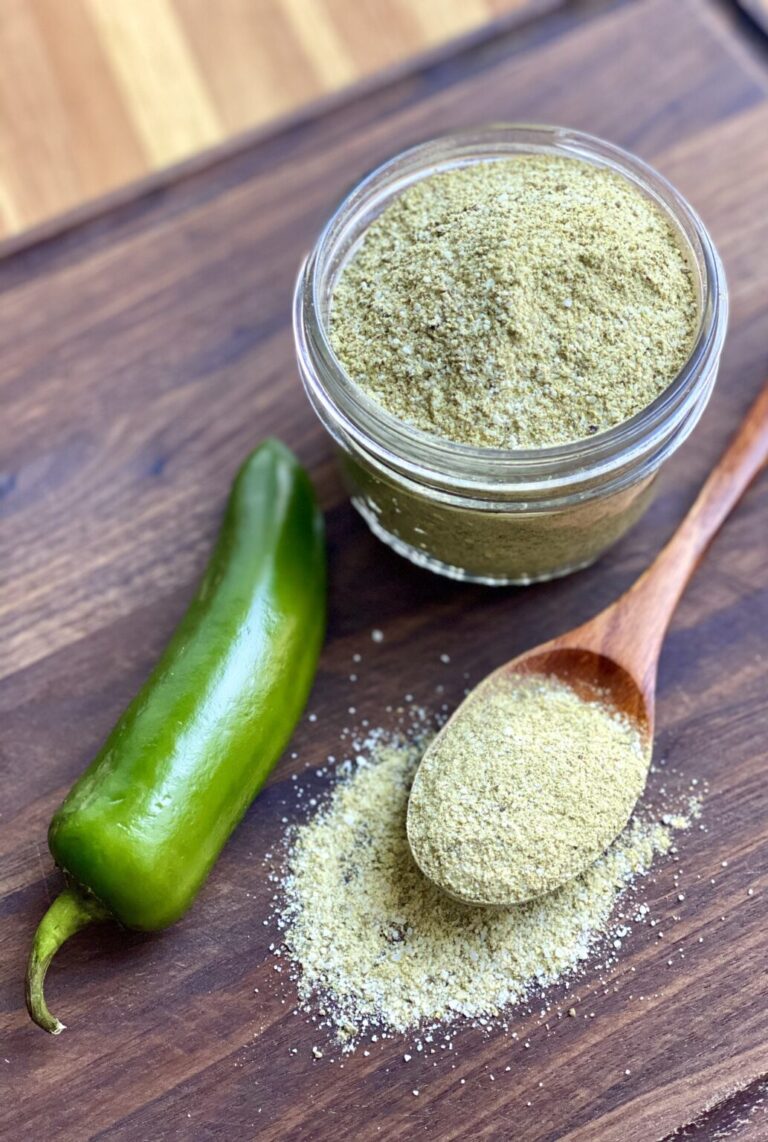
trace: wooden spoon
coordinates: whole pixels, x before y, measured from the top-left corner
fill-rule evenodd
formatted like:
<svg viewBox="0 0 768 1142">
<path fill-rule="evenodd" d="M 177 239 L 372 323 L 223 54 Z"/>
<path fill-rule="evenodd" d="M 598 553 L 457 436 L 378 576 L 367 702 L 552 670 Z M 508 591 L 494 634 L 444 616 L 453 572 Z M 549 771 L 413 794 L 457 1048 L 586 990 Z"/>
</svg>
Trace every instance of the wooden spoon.
<svg viewBox="0 0 768 1142">
<path fill-rule="evenodd" d="M 423 872 L 451 894 L 473 904 L 517 904 L 535 893 L 504 900 L 474 888 L 472 896 L 456 890 L 456 877 L 444 872 L 444 853 L 454 863 L 464 858 L 451 851 L 444 779 L 447 738 L 461 727 L 462 720 L 473 715 L 477 726 L 478 703 L 486 702 L 495 685 L 533 675 L 551 677 L 565 684 L 587 701 L 594 701 L 596 690 L 641 733 L 649 766 L 653 740 L 657 669 L 663 640 L 677 602 L 711 539 L 768 459 L 768 390 L 766 386 L 671 540 L 635 584 L 615 602 L 585 624 L 504 664 L 475 687 L 454 713 L 424 755 L 415 778 L 408 814 L 408 839 L 415 857 Z M 643 788 L 631 789 L 598 847 L 584 864 L 553 880 L 542 868 L 540 895 L 582 871 L 623 829 Z M 566 830 L 577 827 L 569 822 L 584 819 L 583 805 L 540 822 L 545 837 L 547 828 Z M 512 841 L 502 860 L 513 862 L 518 856 Z M 765 535 L 755 535 L 755 542 L 768 545 Z M 476 829 L 486 829 L 486 822 L 479 817 Z M 580 839 L 574 836 L 573 851 L 580 849 Z M 542 812 L 541 806 L 530 805 L 530 813 Z M 469 849 L 475 845 L 474 836 L 468 837 Z M 643 785 L 648 768 L 640 772 Z"/>
</svg>

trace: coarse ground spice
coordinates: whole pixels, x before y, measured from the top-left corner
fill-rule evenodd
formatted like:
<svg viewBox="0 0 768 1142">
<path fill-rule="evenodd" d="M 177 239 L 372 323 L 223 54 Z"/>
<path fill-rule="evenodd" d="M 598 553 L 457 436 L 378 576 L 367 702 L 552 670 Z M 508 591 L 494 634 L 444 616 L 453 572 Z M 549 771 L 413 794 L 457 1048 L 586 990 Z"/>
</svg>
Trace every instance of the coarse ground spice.
<svg viewBox="0 0 768 1142">
<path fill-rule="evenodd" d="M 401 543 L 415 562 L 433 566 L 436 561 L 459 577 L 470 576 L 481 581 L 527 583 L 569 572 L 590 564 L 636 522 L 650 504 L 656 486 L 653 474 L 610 495 L 572 500 L 564 509 L 537 511 L 534 503 L 521 510 L 489 510 L 441 501 L 352 457 L 343 457 L 342 463 L 347 482 L 357 505 L 373 530 L 399 550 Z"/>
<path fill-rule="evenodd" d="M 676 376 L 690 352 L 698 319 L 698 301 L 693 272 L 678 235 L 661 209 L 621 174 L 575 158 L 547 155 L 522 155 L 514 158 L 479 162 L 432 175 L 410 186 L 372 223 L 335 287 L 331 317 L 331 341 L 350 378 L 392 415 L 430 433 L 460 443 L 493 448 L 536 448 L 577 440 L 620 424 L 650 404 Z"/>
<path fill-rule="evenodd" d="M 625 825 L 645 785 L 650 759 L 650 743 L 630 720 L 610 706 L 599 691 L 587 700 L 557 678 L 503 673 L 481 687 L 437 739 L 418 768 L 409 801 L 407 828 L 411 849 L 421 870 L 447 893 L 467 903 L 506 906 L 541 896 L 576 876 L 600 856 Z"/>
<path fill-rule="evenodd" d="M 573 882 L 544 898 L 507 910 L 470 907 L 450 899 L 421 874 L 414 862 L 406 838 L 406 809 L 412 779 L 427 741 L 389 740 L 378 732 L 366 753 L 360 753 L 348 779 L 338 785 L 326 807 L 293 833 L 279 911 L 286 953 L 297 971 L 300 1002 L 313 1008 L 315 1019 L 332 1030 L 344 1049 L 352 1049 L 361 1036 L 438 1027 L 447 1033 L 459 1022 L 469 1020 L 485 1027 L 508 1014 L 511 1007 L 574 970 L 607 933 L 611 936 L 602 964 L 612 962 L 634 919 L 645 917 L 647 906 L 634 904 L 617 918 L 616 904 L 633 880 L 647 872 L 655 854 L 669 850 L 674 827 L 688 827 L 685 816 L 665 817 L 666 824 L 634 820 L 603 857 Z"/>
</svg>

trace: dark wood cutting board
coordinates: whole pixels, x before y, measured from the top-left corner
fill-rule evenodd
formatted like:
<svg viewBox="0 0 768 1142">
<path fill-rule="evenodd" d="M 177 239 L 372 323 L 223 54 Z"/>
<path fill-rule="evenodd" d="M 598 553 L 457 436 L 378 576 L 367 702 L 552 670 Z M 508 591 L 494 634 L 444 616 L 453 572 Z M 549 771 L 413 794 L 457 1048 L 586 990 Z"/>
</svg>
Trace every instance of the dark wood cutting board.
<svg viewBox="0 0 768 1142">
<path fill-rule="evenodd" d="M 661 667 L 658 754 L 682 776 L 708 780 L 703 825 L 681 838 L 678 864 L 662 863 L 643 891 L 665 934 L 639 926 L 603 985 L 588 969 L 570 995 L 554 991 L 555 1011 L 576 1005 L 578 1016 L 543 1027 L 536 1011 L 514 1016 L 520 1039 L 468 1030 L 458 1035 L 451 1066 L 403 1060 L 403 1041 L 383 1041 L 339 1064 L 312 1057 L 319 1033 L 294 1013 L 271 967 L 264 854 L 277 844 L 289 778 L 334 754 L 351 705 L 374 724 L 408 692 L 432 708 L 441 683 L 450 704 L 496 663 L 587 618 L 629 584 L 669 535 L 768 372 L 768 72 L 713 4 L 640 0 L 599 10 L 569 9 L 301 122 L 12 253 L 0 267 L 0 1132 L 9 1139 L 237 1139 L 436 1138 L 645 1142 L 673 1135 L 768 1137 L 760 1106 L 768 1063 L 768 1014 L 765 991 L 768 785 L 768 479 L 753 487 L 712 548 L 679 608 Z M 560 582 L 519 590 L 489 590 L 444 581 L 409 566 L 372 538 L 344 500 L 328 443 L 299 389 L 289 327 L 290 293 L 300 259 L 336 199 L 366 168 L 407 144 L 462 124 L 498 119 L 559 121 L 602 134 L 641 153 L 675 181 L 702 213 L 723 253 L 732 291 L 732 322 L 719 385 L 701 426 L 669 466 L 661 495 L 648 517 L 596 567 Z M 96 928 L 70 942 L 50 973 L 50 1000 L 70 1028 L 59 1040 L 47 1037 L 25 1019 L 21 983 L 31 934 L 59 881 L 44 843 L 51 813 L 151 666 L 183 609 L 209 550 L 231 476 L 249 447 L 269 432 L 285 439 L 311 468 L 327 513 L 331 564 L 330 632 L 307 721 L 228 848 L 190 915 L 156 939 Z M 354 653 L 364 655 L 353 691 L 349 678 Z"/>
</svg>

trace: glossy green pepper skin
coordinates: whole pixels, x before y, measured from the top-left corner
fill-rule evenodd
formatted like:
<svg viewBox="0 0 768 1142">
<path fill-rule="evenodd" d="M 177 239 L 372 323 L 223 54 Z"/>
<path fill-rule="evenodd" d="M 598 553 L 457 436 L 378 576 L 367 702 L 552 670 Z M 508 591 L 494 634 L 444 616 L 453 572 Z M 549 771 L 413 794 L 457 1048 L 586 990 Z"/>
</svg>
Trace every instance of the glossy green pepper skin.
<svg viewBox="0 0 768 1142">
<path fill-rule="evenodd" d="M 91 920 L 113 918 L 131 929 L 156 930 L 173 923 L 189 908 L 226 841 L 285 748 L 308 698 L 324 633 L 326 587 L 323 523 L 308 476 L 288 448 L 269 439 L 248 458 L 234 482 L 216 547 L 196 595 L 148 681 L 123 714 L 96 758 L 72 788 L 52 820 L 48 846 L 70 884 L 49 909 L 38 928 L 27 974 L 27 1006 L 34 1021 L 55 1034 L 64 1028 L 45 1007 L 43 981 L 50 959 L 65 938 Z"/>
</svg>

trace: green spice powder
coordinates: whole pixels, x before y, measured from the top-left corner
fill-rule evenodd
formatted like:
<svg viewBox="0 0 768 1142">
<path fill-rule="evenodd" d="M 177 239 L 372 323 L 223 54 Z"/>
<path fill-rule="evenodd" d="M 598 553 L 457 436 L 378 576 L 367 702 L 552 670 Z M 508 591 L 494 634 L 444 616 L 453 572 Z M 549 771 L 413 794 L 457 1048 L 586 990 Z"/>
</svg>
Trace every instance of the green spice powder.
<svg viewBox="0 0 768 1142">
<path fill-rule="evenodd" d="M 614 911 L 624 890 L 651 867 L 655 853 L 669 850 L 673 827 L 688 827 L 683 816 L 668 825 L 634 820 L 605 854 L 576 879 L 547 896 L 509 910 L 471 907 L 452 900 L 421 874 L 410 853 L 405 826 L 409 789 L 423 749 L 418 743 L 380 741 L 358 764 L 350 779 L 337 787 L 328 805 L 294 833 L 281 910 L 287 954 L 297 971 L 300 1000 L 349 1047 L 364 1033 L 439 1026 L 445 1030 L 459 1019 L 476 1019 L 482 1025 L 575 968 L 607 931 L 612 938 L 602 963 L 613 962 L 633 919 L 641 919 L 648 906 L 631 904 L 628 910 Z"/>
<path fill-rule="evenodd" d="M 413 783 L 407 822 L 409 843 L 418 864 L 427 876 L 454 897 L 467 903 L 507 906 L 542 896 L 581 873 L 604 852 L 626 823 L 645 785 L 651 749 L 635 725 L 596 693 L 588 701 L 555 677 L 502 675 L 486 684 L 452 721 L 422 761 Z"/>
<path fill-rule="evenodd" d="M 428 177 L 410 186 L 373 222 L 336 285 L 331 314 L 331 343 L 350 376 L 372 399 L 394 416 L 422 430 L 459 443 L 496 448 L 537 448 L 580 439 L 623 422 L 651 403 L 671 382 L 690 354 L 698 319 L 698 299 L 693 273 L 679 237 L 662 210 L 624 176 L 577 159 L 540 155 L 479 162 Z"/>
</svg>

